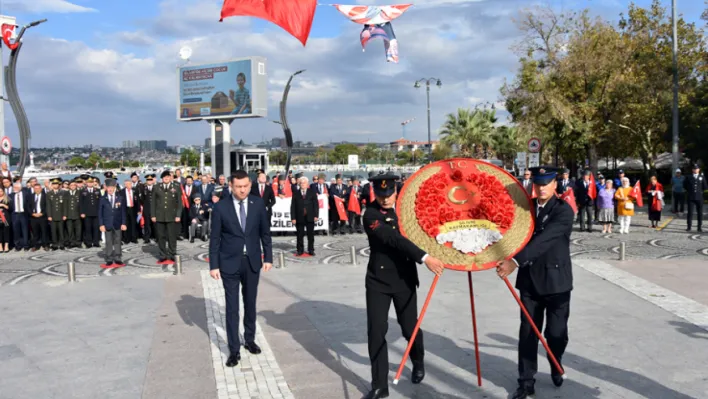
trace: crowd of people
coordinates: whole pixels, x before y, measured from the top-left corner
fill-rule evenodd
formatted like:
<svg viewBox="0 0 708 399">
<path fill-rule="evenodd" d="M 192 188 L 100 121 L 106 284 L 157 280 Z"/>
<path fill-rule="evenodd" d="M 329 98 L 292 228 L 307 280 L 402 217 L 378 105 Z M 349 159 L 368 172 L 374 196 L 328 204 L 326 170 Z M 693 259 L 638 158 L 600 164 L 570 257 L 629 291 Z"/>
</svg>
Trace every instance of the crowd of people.
<svg viewBox="0 0 708 399">
<path fill-rule="evenodd" d="M 580 179 L 571 179 L 569 169 L 564 169 L 558 179 L 557 192 L 559 196 L 572 190 L 577 210 L 577 221 L 581 231 L 593 232 L 592 225 L 602 225 L 602 233 L 612 233 L 613 225 L 619 225 L 619 234 L 628 234 L 639 196 L 646 205 L 651 228 L 659 228 L 659 223 L 666 205 L 664 187 L 658 180 L 656 175 L 652 175 L 643 192 L 620 170 L 614 179 L 598 174 L 596 179 L 591 171 L 585 170 Z M 684 216 L 684 205 L 687 209 L 687 232 L 692 230 L 694 214 L 697 221 L 697 231 L 702 232 L 703 191 L 708 189 L 708 184 L 705 180 L 699 166 L 694 164 L 690 175 L 684 178 L 681 169 L 677 169 L 672 179 L 672 213 L 680 217 Z M 527 169 L 521 179 L 521 183 L 530 195 L 532 195 L 531 171 Z"/>
</svg>

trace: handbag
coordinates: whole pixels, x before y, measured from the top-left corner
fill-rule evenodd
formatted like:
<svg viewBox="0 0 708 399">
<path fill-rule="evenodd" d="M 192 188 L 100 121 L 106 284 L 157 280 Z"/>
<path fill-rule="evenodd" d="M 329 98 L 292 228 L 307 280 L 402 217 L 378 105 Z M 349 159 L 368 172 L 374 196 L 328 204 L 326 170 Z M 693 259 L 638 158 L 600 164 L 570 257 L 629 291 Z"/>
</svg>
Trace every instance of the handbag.
<svg viewBox="0 0 708 399">
<path fill-rule="evenodd" d="M 634 205 L 631 201 L 627 201 L 626 203 L 625 201 L 624 208 L 627 210 L 632 210 L 634 209 Z"/>
</svg>

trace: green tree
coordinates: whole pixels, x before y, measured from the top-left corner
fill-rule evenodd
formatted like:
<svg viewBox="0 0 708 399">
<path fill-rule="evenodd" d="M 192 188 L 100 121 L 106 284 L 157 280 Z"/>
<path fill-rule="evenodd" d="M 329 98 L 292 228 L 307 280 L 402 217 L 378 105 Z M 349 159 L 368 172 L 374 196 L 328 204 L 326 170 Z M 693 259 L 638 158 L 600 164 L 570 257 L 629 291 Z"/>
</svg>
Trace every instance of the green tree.
<svg viewBox="0 0 708 399">
<path fill-rule="evenodd" d="M 408 151 L 401 151 L 395 154 L 395 156 L 397 165 L 402 166 L 410 164 L 412 161 L 412 153 Z"/>
<path fill-rule="evenodd" d="M 355 144 L 348 143 L 336 145 L 334 149 L 330 154 L 331 161 L 335 164 L 344 164 L 348 163 L 348 155 L 360 155 L 360 150 Z"/>
<path fill-rule="evenodd" d="M 448 145 L 441 142 L 433 149 L 432 153 L 433 161 L 438 161 L 451 158 L 452 154 L 452 148 Z"/>
<path fill-rule="evenodd" d="M 184 149 L 180 155 L 180 164 L 189 167 L 198 167 L 200 155 L 194 150 L 187 148 L 189 149 Z"/>
<path fill-rule="evenodd" d="M 324 164 L 329 162 L 329 155 L 327 150 L 323 147 L 318 147 L 315 152 L 315 154 L 316 162 L 319 163 Z"/>
<path fill-rule="evenodd" d="M 74 156 L 76 157 L 72 157 L 68 162 L 69 167 L 84 167 L 85 163 L 86 160 L 82 157 L 78 156 Z"/>
<path fill-rule="evenodd" d="M 275 151 L 271 151 L 269 154 L 269 159 L 271 163 L 279 165 L 285 165 L 285 164 L 287 160 L 287 156 L 286 152 L 277 150 Z"/>
<path fill-rule="evenodd" d="M 518 151 L 521 150 L 522 146 L 518 137 L 516 127 L 501 126 L 496 129 L 492 136 L 492 146 L 497 158 L 503 161 L 505 165 L 512 164 Z"/>
<path fill-rule="evenodd" d="M 89 156 L 85 162 L 85 167 L 94 168 L 96 168 L 103 160 L 101 156 L 97 153 L 96 152 L 92 152 Z"/>
<path fill-rule="evenodd" d="M 487 150 L 491 144 L 491 137 L 494 130 L 494 123 L 496 122 L 495 109 L 490 109 L 478 107 L 472 110 L 459 108 L 457 114 L 449 113 L 440 133 L 441 137 L 441 142 L 448 146 L 457 145 L 460 150 L 462 156 L 481 158 L 486 154 Z"/>
<path fill-rule="evenodd" d="M 378 154 L 378 148 L 376 144 L 367 144 L 361 152 L 361 155 L 363 159 L 363 162 L 367 163 L 371 163 L 371 161 L 375 159 L 375 158 Z"/>
</svg>

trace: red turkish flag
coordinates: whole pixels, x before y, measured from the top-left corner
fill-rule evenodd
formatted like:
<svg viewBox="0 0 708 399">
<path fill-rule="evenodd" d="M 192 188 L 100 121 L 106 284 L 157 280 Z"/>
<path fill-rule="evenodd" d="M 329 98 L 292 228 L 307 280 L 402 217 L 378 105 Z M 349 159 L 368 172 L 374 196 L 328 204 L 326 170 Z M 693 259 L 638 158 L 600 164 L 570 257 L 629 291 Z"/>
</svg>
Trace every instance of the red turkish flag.
<svg viewBox="0 0 708 399">
<path fill-rule="evenodd" d="M 11 50 L 15 50 L 19 46 L 20 42 L 16 40 L 13 43 L 13 37 L 15 34 L 16 26 L 8 24 L 2 24 L 1 28 L 2 32 L 2 39 L 6 46 Z"/>
<path fill-rule="evenodd" d="M 590 184 L 588 188 L 588 195 L 591 199 L 595 200 L 597 196 L 597 188 L 595 180 L 594 175 L 590 174 Z"/>
<path fill-rule="evenodd" d="M 273 23 L 279 26 L 295 37 L 305 46 L 309 36 L 317 4 L 317 0 L 224 0 L 221 12 L 221 16 L 220 23 L 225 18 L 235 16 L 250 16 L 260 18 Z"/>
<path fill-rule="evenodd" d="M 340 197 L 334 196 L 335 204 L 336 208 L 340 221 L 347 221 L 348 219 L 344 204 L 344 200 Z"/>
<path fill-rule="evenodd" d="M 578 208 L 577 210 L 576 200 L 574 195 L 574 191 L 571 189 L 572 190 L 568 190 L 558 197 L 563 200 L 569 204 L 573 210 L 573 212 L 577 214 Z"/>
<path fill-rule="evenodd" d="M 629 196 L 634 197 L 636 201 L 638 206 L 641 207 L 643 206 L 643 199 L 639 181 L 637 181 L 634 186 L 632 190 L 630 191 Z"/>
<path fill-rule="evenodd" d="M 351 190 L 349 198 L 347 210 L 353 212 L 358 215 L 361 215 L 361 209 L 358 198 L 356 196 L 354 192 L 354 190 Z"/>
</svg>

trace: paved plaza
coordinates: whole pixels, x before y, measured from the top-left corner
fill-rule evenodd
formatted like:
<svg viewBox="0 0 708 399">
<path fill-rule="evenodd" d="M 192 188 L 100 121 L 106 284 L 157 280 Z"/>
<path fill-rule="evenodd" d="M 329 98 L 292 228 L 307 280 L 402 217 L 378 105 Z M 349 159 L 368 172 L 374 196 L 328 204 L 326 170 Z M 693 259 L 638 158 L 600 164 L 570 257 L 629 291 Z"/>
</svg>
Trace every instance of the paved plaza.
<svg viewBox="0 0 708 399">
<path fill-rule="evenodd" d="M 284 252 L 285 266 L 262 275 L 259 288 L 257 341 L 264 352 L 256 357 L 242 350 L 243 359 L 236 368 L 223 367 L 228 353 L 225 336 L 223 288 L 207 275 L 207 242 L 178 242 L 184 274 L 178 276 L 156 264 L 156 245 L 124 245 L 125 268 L 105 271 L 98 267 L 102 260 L 97 249 L 26 253 L 14 252 L 0 256 L 0 376 L 0 399 L 69 398 L 235 398 L 358 399 L 368 390 L 370 377 L 366 341 L 364 274 L 369 252 L 365 235 L 317 236 L 315 258 L 294 258 L 295 240 L 292 236 L 274 237 L 275 266 L 279 266 L 278 253 Z M 645 216 L 638 215 L 629 235 L 574 232 L 572 248 L 575 278 L 570 321 L 570 343 L 563 361 L 569 378 L 560 390 L 550 383 L 550 369 L 540 347 L 537 398 L 703 398 L 708 396 L 708 379 L 703 369 L 708 362 L 708 294 L 704 287 L 708 254 L 708 235 L 685 232 L 685 220 L 672 220 L 660 231 L 650 229 Z M 442 277 L 423 323 L 427 376 L 420 386 L 410 384 L 410 361 L 398 385 L 390 385 L 392 398 L 507 398 L 516 386 L 516 350 L 519 310 L 505 285 L 490 271 L 473 274 L 478 321 L 482 387 L 477 386 L 469 295 L 465 273 L 447 271 Z M 406 346 L 391 310 L 388 338 L 391 382 Z M 423 266 L 418 301 L 422 305 L 433 278 Z M 78 283 L 67 283 L 66 264 L 75 262 Z M 619 261 L 620 242 L 626 242 L 626 261 Z M 351 246 L 355 250 L 357 265 L 352 265 Z"/>
</svg>

